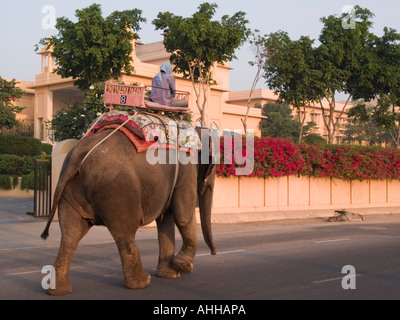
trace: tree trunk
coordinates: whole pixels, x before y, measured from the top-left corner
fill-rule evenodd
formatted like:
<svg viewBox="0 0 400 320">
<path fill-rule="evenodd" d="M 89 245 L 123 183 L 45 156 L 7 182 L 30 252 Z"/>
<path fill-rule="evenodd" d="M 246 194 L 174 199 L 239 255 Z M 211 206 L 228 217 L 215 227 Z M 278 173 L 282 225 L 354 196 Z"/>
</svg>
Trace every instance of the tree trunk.
<svg viewBox="0 0 400 320">
<path fill-rule="evenodd" d="M 303 107 L 303 115 L 301 118 L 300 106 L 299 109 L 299 115 L 300 129 L 298 143 L 301 143 L 303 135 L 305 119 L 306 117 L 306 110 L 304 105 Z"/>
</svg>

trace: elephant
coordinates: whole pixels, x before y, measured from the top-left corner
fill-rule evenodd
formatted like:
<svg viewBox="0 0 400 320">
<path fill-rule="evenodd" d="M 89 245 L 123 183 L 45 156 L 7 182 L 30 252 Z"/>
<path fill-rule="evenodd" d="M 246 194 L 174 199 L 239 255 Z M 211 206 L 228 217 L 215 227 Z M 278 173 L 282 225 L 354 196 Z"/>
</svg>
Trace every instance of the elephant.
<svg viewBox="0 0 400 320">
<path fill-rule="evenodd" d="M 179 161 L 173 162 L 150 164 L 146 159 L 146 153 L 138 153 L 124 133 L 118 131 L 111 135 L 111 130 L 105 130 L 84 138 L 70 151 L 64 161 L 54 195 L 52 209 L 46 226 L 41 236 L 45 240 L 49 235 L 49 229 L 57 208 L 61 235 L 60 247 L 54 265 L 56 277 L 55 289 L 49 288 L 46 292 L 51 295 L 63 295 L 73 292 L 69 280 L 70 264 L 80 241 L 92 226 L 102 225 L 107 227 L 117 246 L 121 260 L 125 288 L 140 289 L 145 287 L 150 283 L 151 277 L 142 267 L 139 251 L 135 243 L 135 234 L 140 227 L 156 221 L 159 248 L 159 255 L 156 276 L 167 278 L 177 278 L 182 273 L 191 273 L 193 269 L 193 260 L 198 248 L 197 227 L 195 208 L 199 205 L 201 225 L 204 239 L 212 255 L 217 254 L 211 230 L 211 211 L 216 169 L 209 155 L 209 161 L 195 161 L 184 164 Z M 182 238 L 182 246 L 179 252 L 175 255 L 175 227 L 176 225 Z M 158 148 L 157 153 L 165 152 L 166 157 L 171 157 L 171 152 Z M 201 151 L 199 151 L 196 157 L 201 160 Z"/>
</svg>

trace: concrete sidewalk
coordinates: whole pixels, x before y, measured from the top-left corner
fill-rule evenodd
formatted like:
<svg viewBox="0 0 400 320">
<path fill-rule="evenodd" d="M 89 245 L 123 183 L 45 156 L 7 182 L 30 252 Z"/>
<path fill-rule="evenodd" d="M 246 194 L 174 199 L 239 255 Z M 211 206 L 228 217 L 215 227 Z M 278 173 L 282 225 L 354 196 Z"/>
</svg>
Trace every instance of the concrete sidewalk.
<svg viewBox="0 0 400 320">
<path fill-rule="evenodd" d="M 32 221 L 33 217 L 33 212 L 34 198 L 0 198 L 0 224 L 8 223 L 12 221 Z M 30 212 L 32 214 L 26 214 Z"/>
<path fill-rule="evenodd" d="M 58 248 L 61 238 L 61 234 L 58 221 L 53 221 L 49 231 L 50 237 L 45 241 L 40 237 L 47 223 L 48 217 L 34 218 L 32 214 L 26 214 L 33 212 L 33 206 L 34 202 L 33 198 L 0 198 L 0 250 L 17 250 L 25 248 L 38 247 L 50 247 Z M 93 242 L 111 242 L 114 240 L 106 227 L 95 227 L 82 239 L 81 243 L 85 244 Z"/>
</svg>

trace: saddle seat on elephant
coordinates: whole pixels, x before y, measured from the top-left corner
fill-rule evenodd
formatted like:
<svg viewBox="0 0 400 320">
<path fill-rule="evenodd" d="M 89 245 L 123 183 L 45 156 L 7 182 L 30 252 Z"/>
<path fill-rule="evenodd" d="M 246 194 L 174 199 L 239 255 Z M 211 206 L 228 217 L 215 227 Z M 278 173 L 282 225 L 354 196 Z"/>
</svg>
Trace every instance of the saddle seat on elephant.
<svg viewBox="0 0 400 320">
<path fill-rule="evenodd" d="M 125 134 L 135 146 L 138 153 L 145 152 L 151 147 L 164 148 L 169 149 L 178 146 L 180 151 L 193 153 L 197 150 L 201 150 L 201 141 L 196 131 L 188 121 L 159 114 L 154 114 L 143 111 L 136 112 L 132 115 L 129 111 L 112 110 L 101 117 L 98 122 L 86 136 L 109 129 L 117 129 Z"/>
<path fill-rule="evenodd" d="M 86 136 L 109 129 L 119 130 L 125 134 L 131 141 L 139 153 L 147 151 L 150 147 L 165 148 L 174 148 L 179 147 L 179 150 L 192 153 L 197 150 L 201 150 L 201 141 L 196 131 L 192 126 L 189 121 L 183 120 L 181 116 L 168 116 L 159 112 L 176 113 L 182 114 L 190 112 L 189 105 L 182 107 L 169 106 L 161 105 L 152 101 L 145 99 L 146 86 L 136 86 L 116 84 L 105 82 L 104 104 L 109 105 L 109 111 L 99 117 Z M 189 101 L 189 93 L 185 92 L 179 92 L 180 98 L 185 98 Z M 113 107 L 118 105 L 122 110 Z"/>
</svg>

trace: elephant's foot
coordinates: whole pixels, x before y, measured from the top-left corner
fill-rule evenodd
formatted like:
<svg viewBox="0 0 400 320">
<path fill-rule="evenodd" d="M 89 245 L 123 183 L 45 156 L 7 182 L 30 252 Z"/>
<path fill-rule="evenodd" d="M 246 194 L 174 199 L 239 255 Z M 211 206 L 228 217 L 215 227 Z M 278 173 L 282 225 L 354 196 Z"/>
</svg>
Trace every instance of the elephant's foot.
<svg viewBox="0 0 400 320">
<path fill-rule="evenodd" d="M 148 273 L 144 272 L 143 271 L 142 275 L 133 277 L 125 277 L 125 284 L 126 288 L 131 289 L 140 289 L 144 288 L 149 284 L 151 280 L 151 276 Z"/>
<path fill-rule="evenodd" d="M 180 277 L 180 273 L 175 270 L 168 265 L 164 264 L 159 264 L 157 268 L 156 275 L 157 277 L 166 278 L 176 278 Z"/>
<path fill-rule="evenodd" d="M 56 285 L 56 288 L 54 289 L 50 289 L 52 288 L 47 289 L 47 293 L 50 295 L 55 296 L 60 296 L 72 293 L 72 288 L 70 284 L 67 284 L 63 285 Z"/>
<path fill-rule="evenodd" d="M 193 259 L 190 255 L 179 253 L 179 254 L 175 256 L 172 262 L 172 266 L 175 271 L 185 274 L 191 273 L 193 270 L 194 265 L 193 263 Z"/>
</svg>

